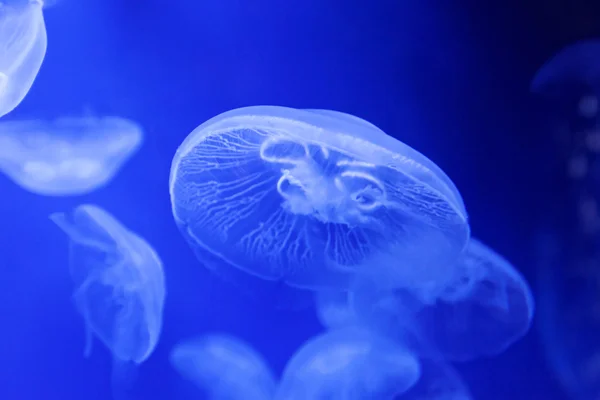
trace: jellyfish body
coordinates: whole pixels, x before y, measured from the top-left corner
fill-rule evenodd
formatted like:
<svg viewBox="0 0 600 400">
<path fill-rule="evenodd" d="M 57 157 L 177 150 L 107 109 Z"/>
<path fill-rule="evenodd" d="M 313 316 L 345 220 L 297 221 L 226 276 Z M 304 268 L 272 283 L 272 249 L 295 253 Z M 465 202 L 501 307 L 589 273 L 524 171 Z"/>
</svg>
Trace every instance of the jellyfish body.
<svg viewBox="0 0 600 400">
<path fill-rule="evenodd" d="M 452 367 L 442 360 L 438 359 L 420 359 L 420 376 L 416 383 L 405 392 L 395 398 L 395 400 L 471 400 L 472 398 L 469 390 L 461 378 Z"/>
<path fill-rule="evenodd" d="M 454 361 L 464 361 L 484 356 L 498 355 L 529 331 L 534 311 L 534 303 L 531 291 L 525 280 L 508 261 L 473 237 L 454 268 L 456 272 L 455 277 L 431 304 L 424 304 L 405 291 L 379 291 L 373 287 L 354 292 L 351 301 L 352 307 L 361 321 L 388 335 L 401 336 L 403 340 L 411 342 L 413 349 L 422 355 L 430 349 L 447 359 Z"/>
<path fill-rule="evenodd" d="M 419 364 L 415 357 L 398 344 L 383 338 L 365 329 L 356 327 L 349 327 L 329 331 L 310 340 L 296 352 L 286 366 L 275 399 L 279 400 L 322 399 L 332 400 L 373 399 L 391 399 L 404 392 L 416 382 L 420 374 Z"/>
<path fill-rule="evenodd" d="M 355 313 L 349 303 L 349 293 L 345 291 L 325 290 L 315 292 L 315 307 L 317 316 L 322 325 L 328 329 L 333 329 L 353 325 L 358 321 Z"/>
<path fill-rule="evenodd" d="M 218 334 L 212 334 L 180 342 L 172 351 L 170 357 L 171 364 L 183 377 L 192 382 L 206 394 L 210 400 L 271 400 L 275 391 L 276 381 L 269 367 L 261 355 L 248 345 L 239 339 L 228 335 Z"/>
<path fill-rule="evenodd" d="M 170 179 L 170 191 L 173 215 L 181 231 L 202 262 L 214 270 L 228 268 L 267 280 L 307 289 L 347 288 L 359 270 L 381 278 L 378 260 L 386 263 L 388 281 L 411 286 L 436 277 L 440 282 L 447 277 L 444 271 L 424 270 L 400 271 L 405 263 L 415 258 L 454 260 L 468 241 L 469 231 L 466 213 L 458 192 L 450 180 L 435 164 L 416 151 L 358 118 L 324 110 L 311 111 L 269 106 L 235 109 L 218 116 L 197 127 L 180 146 L 173 160 Z"/>
<path fill-rule="evenodd" d="M 578 86 L 585 85 L 597 92 L 600 88 L 600 39 L 592 39 L 578 42 L 568 46 L 560 51 L 546 62 L 536 73 L 531 83 L 531 91 L 538 93 L 547 94 L 552 96 L 561 94 L 565 86 L 573 85 Z"/>
<path fill-rule="evenodd" d="M 112 375 L 117 378 L 120 373 L 129 373 L 127 365 L 138 365 L 145 361 L 152 353 L 158 342 L 162 326 L 162 319 L 165 296 L 165 285 L 162 263 L 157 254 L 146 241 L 126 228 L 105 210 L 93 205 L 80 205 L 71 212 L 65 213 L 54 213 L 50 217 L 70 238 L 70 271 L 75 287 L 73 299 L 77 309 L 83 318 L 87 334 L 84 355 L 91 355 L 93 337 L 98 338 L 110 351 L 115 361 L 116 372 Z"/>
<path fill-rule="evenodd" d="M 13 121 L 0 123 L 0 169 L 17 184 L 33 193 L 51 196 L 62 196 L 86 194 L 105 185 L 112 179 L 127 160 L 137 151 L 143 140 L 142 129 L 138 124 L 122 118 L 114 117 L 97 118 L 86 117 L 82 118 L 62 118 L 51 122 L 41 121 Z"/>
<path fill-rule="evenodd" d="M 46 53 L 47 41 L 44 19 L 42 10 L 43 2 L 38 0 L 29 0 L 26 4 L 13 6 L 8 4 L 0 3 L 0 117 L 12 111 L 23 99 L 30 89 L 39 71 Z"/>
</svg>

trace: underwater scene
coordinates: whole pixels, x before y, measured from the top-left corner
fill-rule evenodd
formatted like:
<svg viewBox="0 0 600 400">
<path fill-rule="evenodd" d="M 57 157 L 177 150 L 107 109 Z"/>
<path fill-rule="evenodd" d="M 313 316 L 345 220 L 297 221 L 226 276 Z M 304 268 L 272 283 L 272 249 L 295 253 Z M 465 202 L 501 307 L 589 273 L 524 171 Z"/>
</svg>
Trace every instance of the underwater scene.
<svg viewBox="0 0 600 400">
<path fill-rule="evenodd" d="M 3 271 L 0 286 L 0 400 L 600 400 L 600 11 L 592 2 L 557 0 L 547 4 L 390 1 L 148 0 L 0 0 L 0 265 Z"/>
</svg>

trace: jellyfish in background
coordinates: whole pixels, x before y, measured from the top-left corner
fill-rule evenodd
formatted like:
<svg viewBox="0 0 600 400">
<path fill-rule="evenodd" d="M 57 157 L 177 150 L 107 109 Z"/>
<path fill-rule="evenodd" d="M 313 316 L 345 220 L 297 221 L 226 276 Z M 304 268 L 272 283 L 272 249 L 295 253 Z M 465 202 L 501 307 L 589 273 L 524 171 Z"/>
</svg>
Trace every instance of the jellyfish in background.
<svg viewBox="0 0 600 400">
<path fill-rule="evenodd" d="M 529 331 L 534 311 L 534 302 L 530 288 L 524 279 L 507 260 L 473 237 L 465 251 L 453 266 L 454 277 L 433 303 L 424 304 L 408 292 L 401 290 L 387 291 L 371 286 L 363 286 L 351 294 L 350 305 L 360 321 L 387 335 L 410 343 L 410 347 L 420 355 L 440 354 L 443 358 L 454 361 L 465 361 L 483 356 L 498 355 Z"/>
<path fill-rule="evenodd" d="M 439 359 L 420 359 L 420 376 L 417 382 L 405 392 L 394 398 L 394 400 L 471 400 L 472 398 L 469 390 L 455 370 L 445 362 Z"/>
<path fill-rule="evenodd" d="M 69 213 L 53 213 L 50 217 L 70 238 L 70 271 L 76 289 L 73 296 L 74 302 L 85 323 L 86 335 L 85 357 L 90 356 L 94 335 L 111 351 L 114 360 L 113 385 L 120 385 L 122 380 L 128 380 L 131 371 L 135 366 L 144 362 L 152 353 L 157 344 L 161 331 L 166 290 L 162 262 L 156 253 L 146 241 L 126 228 L 107 212 L 95 205 L 80 205 Z"/>
<path fill-rule="evenodd" d="M 420 375 L 420 367 L 417 359 L 400 345 L 384 338 L 368 330 L 357 327 L 351 327 L 329 331 L 308 341 L 295 353 L 286 366 L 275 399 L 282 400 L 326 399 L 331 400 L 393 399 L 397 395 L 403 393 L 417 381 Z"/>
<path fill-rule="evenodd" d="M 0 1 L 0 118 L 11 111 L 23 100 L 30 89 L 39 71 L 46 53 L 47 42 L 46 31 L 42 9 L 44 3 L 40 0 L 28 0 L 26 4 L 16 5 L 10 5 Z"/>
<path fill-rule="evenodd" d="M 208 399 L 215 400 L 272 400 L 275 392 L 276 380 L 263 357 L 247 344 L 237 338 L 221 334 L 212 334 L 180 342 L 172 351 L 170 357 L 171 364 L 182 376 L 204 391 Z"/>
<path fill-rule="evenodd" d="M 62 118 L 50 122 L 44 121 L 18 121 L 0 122 L 0 169 L 18 185 L 36 194 L 51 196 L 69 196 L 86 194 L 107 184 L 117 173 L 123 165 L 141 146 L 143 139 L 143 129 L 135 122 L 117 117 L 96 118 L 92 117 Z"/>
<path fill-rule="evenodd" d="M 323 326 L 328 329 L 333 329 L 348 326 L 357 323 L 357 317 L 349 303 L 349 293 L 345 291 L 325 290 L 315 292 L 315 307 L 318 319 Z"/>
<path fill-rule="evenodd" d="M 373 125 L 354 116 L 327 110 L 302 110 L 271 106 L 239 108 L 222 114 L 197 127 L 180 146 L 173 160 L 170 178 L 170 191 L 173 215 L 181 231 L 201 262 L 214 271 L 239 276 L 245 274 L 303 289 L 348 289 L 357 273 L 369 274 L 381 284 L 417 287 L 426 282 L 436 282 L 431 291 L 440 289 L 451 276 L 442 260 L 449 263 L 455 260 L 468 241 L 469 227 L 462 199 L 450 179 L 432 162 L 408 146 L 382 132 Z M 404 268 L 417 260 L 427 261 L 427 269 Z"/>
</svg>

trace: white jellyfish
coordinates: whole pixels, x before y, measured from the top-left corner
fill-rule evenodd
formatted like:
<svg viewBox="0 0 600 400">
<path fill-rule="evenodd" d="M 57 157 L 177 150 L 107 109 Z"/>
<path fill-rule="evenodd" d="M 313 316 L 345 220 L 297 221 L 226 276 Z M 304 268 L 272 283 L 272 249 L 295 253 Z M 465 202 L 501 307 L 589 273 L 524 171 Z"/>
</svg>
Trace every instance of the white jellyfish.
<svg viewBox="0 0 600 400">
<path fill-rule="evenodd" d="M 400 345 L 363 328 L 350 327 L 329 331 L 308 341 L 295 353 L 286 366 L 275 399 L 282 400 L 326 399 L 333 400 L 392 399 L 396 395 L 403 393 L 417 381 L 420 375 L 420 367 L 417 359 Z"/>
<path fill-rule="evenodd" d="M 11 5 L 0 0 L 0 117 L 12 111 L 23 99 L 29 91 L 39 71 L 46 53 L 47 41 L 44 19 L 42 9 L 44 3 L 40 0 L 29 0 L 23 4 Z"/>
<path fill-rule="evenodd" d="M 166 290 L 162 262 L 151 246 L 142 238 L 125 227 L 105 210 L 93 205 L 80 205 L 71 212 L 51 214 L 50 218 L 66 233 L 70 240 L 70 271 L 75 287 L 73 298 L 77 309 L 84 319 L 86 334 L 85 356 L 90 356 L 94 335 L 111 351 L 114 360 L 113 383 L 118 386 L 121 380 L 126 379 L 133 367 L 144 362 L 152 353 L 158 342 L 162 327 L 163 312 Z"/>
<path fill-rule="evenodd" d="M 384 333 L 411 343 L 413 349 L 422 355 L 432 349 L 451 361 L 465 361 L 479 357 L 496 355 L 504 351 L 529 331 L 534 311 L 534 303 L 531 291 L 526 281 L 509 262 L 478 240 L 472 238 L 465 251 L 453 266 L 454 276 L 445 289 L 439 293 L 434 302 L 427 304 L 415 299 L 411 294 L 401 290 L 387 291 L 368 285 L 355 290 L 350 298 L 351 306 L 361 321 Z"/>
<path fill-rule="evenodd" d="M 209 334 L 203 336 L 178 343 L 171 353 L 170 358 L 171 364 L 183 377 L 192 382 L 207 395 L 209 400 L 272 400 L 276 386 L 276 381 L 271 370 L 262 356 L 249 345 L 238 338 L 223 334 Z"/>
<path fill-rule="evenodd" d="M 305 289 L 348 288 L 357 273 L 367 273 L 390 285 L 416 286 L 435 280 L 440 286 L 450 277 L 440 260 L 453 261 L 466 245 L 469 235 L 467 216 L 459 193 L 448 177 L 432 162 L 408 146 L 384 133 L 368 122 L 346 114 L 325 110 L 301 110 L 271 106 L 239 108 L 222 114 L 197 127 L 180 146 L 173 160 L 170 178 L 170 191 L 173 215 L 181 231 L 202 262 L 211 269 L 239 277 L 244 274 Z M 404 267 L 416 260 L 429 260 L 430 268 L 417 269 Z"/>
<path fill-rule="evenodd" d="M 0 122 L 0 169 L 18 185 L 36 194 L 54 196 L 83 195 L 106 185 L 117 173 L 123 165 L 140 147 L 143 139 L 142 129 L 136 122 L 117 117 L 108 117 L 102 118 L 84 117 L 82 118 L 61 118 L 51 122 L 43 121 L 18 121 Z"/>
</svg>

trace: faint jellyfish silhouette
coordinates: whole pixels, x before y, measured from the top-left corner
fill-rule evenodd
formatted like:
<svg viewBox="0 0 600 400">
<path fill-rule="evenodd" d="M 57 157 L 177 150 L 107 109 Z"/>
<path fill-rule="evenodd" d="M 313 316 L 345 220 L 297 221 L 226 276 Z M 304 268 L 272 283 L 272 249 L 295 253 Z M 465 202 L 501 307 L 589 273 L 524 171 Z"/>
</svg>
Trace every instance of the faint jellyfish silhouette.
<svg viewBox="0 0 600 400">
<path fill-rule="evenodd" d="M 327 290 L 323 290 L 315 292 L 315 307 L 318 319 L 323 326 L 328 329 L 334 329 L 352 325 L 357 322 L 357 317 L 354 311 L 349 304 L 349 293 L 345 291 Z"/>
<path fill-rule="evenodd" d="M 81 118 L 61 118 L 51 122 L 41 121 L 18 121 L 0 122 L 0 169 L 18 185 L 36 194 L 51 196 L 65 196 L 86 194 L 107 184 L 117 173 L 123 165 L 141 146 L 143 135 L 141 127 L 133 121 L 116 117 L 95 118 L 90 116 Z"/>
<path fill-rule="evenodd" d="M 113 357 L 113 388 L 118 391 L 131 384 L 132 372 L 151 355 L 158 342 L 162 327 L 163 310 L 166 291 L 162 262 L 151 246 L 143 239 L 126 228 L 110 214 L 96 205 L 79 205 L 69 213 L 54 213 L 49 216 L 70 238 L 70 272 L 76 288 L 73 297 L 75 305 L 84 320 L 86 331 L 86 342 L 84 354 L 87 358 L 91 353 L 94 334 L 111 352 Z"/>
<path fill-rule="evenodd" d="M 419 361 L 421 374 L 417 382 L 405 392 L 395 398 L 395 400 L 471 400 L 472 398 L 469 390 L 455 370 L 443 360 L 437 359 L 423 359 Z"/>
<path fill-rule="evenodd" d="M 596 39 L 580 41 L 565 48 L 560 51 L 546 62 L 536 73 L 531 83 L 531 91 L 548 95 L 553 97 L 561 95 L 564 91 L 565 86 L 573 85 L 577 86 L 584 85 L 594 89 L 597 96 L 600 88 L 600 40 Z"/>
<path fill-rule="evenodd" d="M 404 392 L 418 380 L 420 373 L 419 363 L 412 354 L 396 343 L 383 338 L 363 328 L 350 327 L 329 331 L 306 342 L 292 357 L 286 366 L 275 398 L 276 400 L 325 399 L 329 400 L 390 399 Z"/>
<path fill-rule="evenodd" d="M 173 215 L 182 233 L 201 261 L 211 270 L 239 277 L 241 273 L 303 289 L 348 289 L 357 273 L 368 273 L 385 284 L 415 286 L 435 278 L 440 284 L 450 278 L 444 264 L 440 269 L 404 270 L 403 266 L 415 260 L 430 260 L 432 266 L 443 265 L 438 260 L 453 261 L 468 242 L 469 230 L 466 212 L 457 190 L 449 179 L 435 164 L 411 148 L 357 117 L 325 110 L 312 111 L 270 106 L 242 108 L 226 112 L 200 125 L 181 144 L 173 160 L 170 179 L 170 191 Z"/>
<path fill-rule="evenodd" d="M 483 356 L 493 356 L 505 351 L 509 346 L 527 333 L 530 327 L 534 311 L 534 300 L 528 284 L 509 262 L 478 240 L 472 238 L 456 265 L 454 278 L 432 304 L 424 304 L 405 291 L 380 291 L 374 286 L 366 286 L 352 293 L 351 306 L 364 324 L 394 337 L 399 336 L 422 356 L 432 349 L 446 359 L 454 361 L 464 361 Z"/>
<path fill-rule="evenodd" d="M 176 345 L 171 352 L 170 359 L 172 365 L 183 377 L 192 382 L 206 394 L 208 399 L 215 400 L 272 400 L 275 391 L 276 381 L 271 370 L 262 356 L 250 346 L 239 339 L 228 335 L 220 334 L 209 334 L 194 339 L 186 340 Z"/>
<path fill-rule="evenodd" d="M 46 53 L 47 41 L 44 19 L 42 9 L 44 3 L 40 0 L 29 0 L 25 4 L 9 5 L 4 2 L 0 3 L 0 117 L 12 111 L 23 99 L 29 91 L 39 71 Z"/>
</svg>

